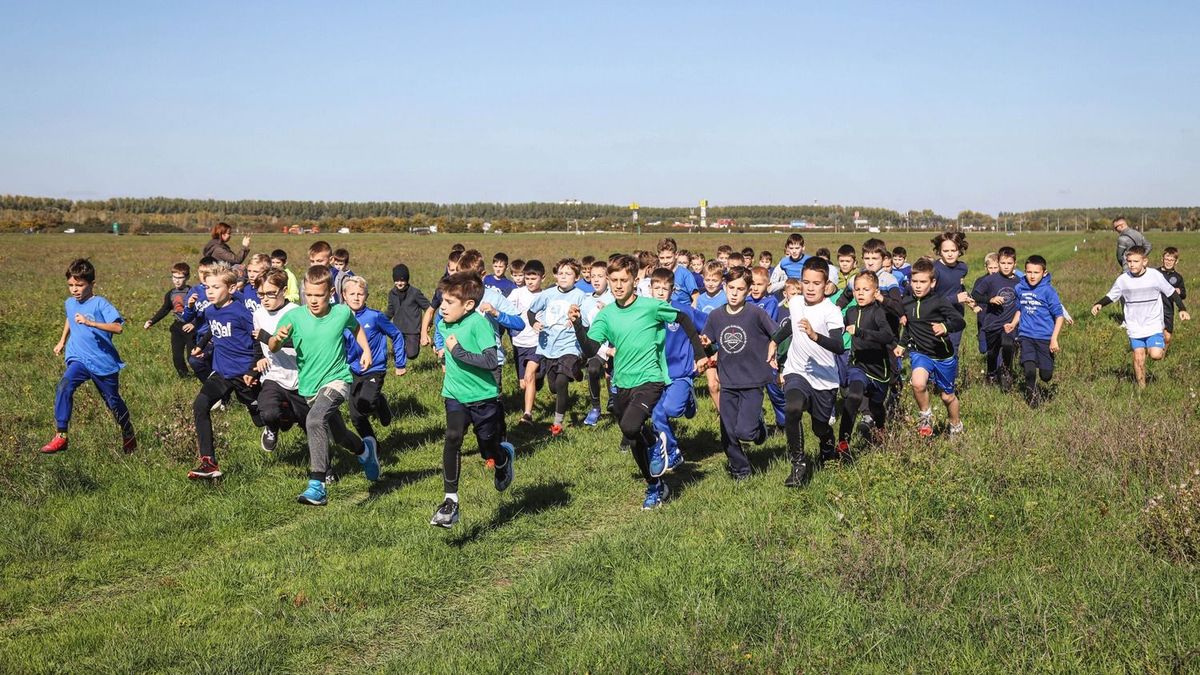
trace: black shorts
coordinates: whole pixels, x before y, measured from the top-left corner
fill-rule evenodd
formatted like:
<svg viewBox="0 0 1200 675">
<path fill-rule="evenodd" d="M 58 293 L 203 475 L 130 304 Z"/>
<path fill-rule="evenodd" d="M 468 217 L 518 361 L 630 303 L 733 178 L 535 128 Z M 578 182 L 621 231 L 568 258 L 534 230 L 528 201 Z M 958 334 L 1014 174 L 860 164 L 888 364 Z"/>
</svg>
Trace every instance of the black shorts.
<svg viewBox="0 0 1200 675">
<path fill-rule="evenodd" d="M 486 440 L 497 437 L 502 429 L 503 409 L 498 399 L 492 399 L 465 404 L 453 399 L 446 398 L 444 400 L 446 412 L 461 411 L 465 413 L 470 424 L 474 427 L 476 438 Z"/>
<path fill-rule="evenodd" d="M 582 369 L 583 361 L 581 357 L 576 355 L 568 354 L 555 358 L 547 358 L 543 357 L 541 364 L 541 368 L 547 378 L 552 380 L 560 374 L 565 375 L 569 381 L 580 381 L 582 378 Z"/>
<path fill-rule="evenodd" d="M 790 391 L 797 390 L 803 393 L 807 400 L 806 411 L 810 413 L 813 419 L 828 423 L 834 416 L 834 411 L 837 394 L 837 390 L 817 390 L 801 375 L 792 373 L 785 376 L 783 387 L 785 394 Z"/>
<path fill-rule="evenodd" d="M 1172 307 L 1172 309 L 1164 311 L 1164 331 L 1169 333 L 1174 332 L 1174 325 L 1175 313 Z"/>
<path fill-rule="evenodd" d="M 1050 351 L 1050 341 L 1024 337 L 1020 337 L 1019 342 L 1021 350 L 1021 363 L 1033 362 L 1039 370 L 1048 371 L 1054 371 L 1054 356 Z"/>
</svg>

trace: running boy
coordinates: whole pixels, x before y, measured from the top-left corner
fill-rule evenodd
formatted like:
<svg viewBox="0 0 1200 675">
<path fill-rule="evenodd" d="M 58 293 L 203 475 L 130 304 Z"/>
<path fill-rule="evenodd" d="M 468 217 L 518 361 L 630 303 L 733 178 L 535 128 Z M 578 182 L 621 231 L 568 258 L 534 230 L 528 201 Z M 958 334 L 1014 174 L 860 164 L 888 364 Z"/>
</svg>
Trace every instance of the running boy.
<svg viewBox="0 0 1200 675">
<path fill-rule="evenodd" d="M 288 256 L 286 251 L 282 249 L 274 249 L 270 255 L 270 265 L 272 270 L 280 270 L 286 273 L 288 284 L 286 292 L 286 300 L 292 303 L 299 303 L 299 286 L 296 278 L 293 272 L 287 268 L 287 264 Z"/>
<path fill-rule="evenodd" d="M 730 473 L 735 480 L 744 480 L 750 476 L 751 467 L 742 445 L 745 440 L 759 445 L 766 441 L 767 433 L 762 407 L 764 387 L 774 378 L 776 344 L 771 340 L 778 327 L 762 308 L 745 303 L 753 277 L 749 269 L 739 266 L 731 269 L 726 276 L 725 285 L 728 303 L 709 315 L 703 333 L 707 343 L 716 346 L 722 404 L 719 409 L 722 443 L 728 459 Z"/>
<path fill-rule="evenodd" d="M 616 301 L 607 285 L 607 262 L 600 260 L 595 260 L 587 273 L 593 290 L 581 307 L 581 318 L 585 327 L 589 327 L 602 308 Z M 596 355 L 587 359 L 587 375 L 591 408 L 583 423 L 588 426 L 595 426 L 599 422 L 601 414 L 600 401 L 601 386 L 611 376 L 611 362 L 606 348 L 602 348 Z M 613 396 L 610 388 L 609 407 L 612 408 Z"/>
<path fill-rule="evenodd" d="M 865 398 L 874 428 L 874 439 L 879 440 L 886 421 L 886 400 L 895 378 L 893 355 L 895 336 L 889 317 L 878 300 L 878 278 L 874 272 L 864 271 L 856 275 L 853 282 L 854 303 L 846 309 L 844 317 L 845 331 L 851 337 L 851 348 L 846 370 L 846 394 L 843 401 L 838 437 L 837 452 L 840 457 L 849 457 L 849 444 L 858 414 Z"/>
<path fill-rule="evenodd" d="M 1108 293 L 1093 306 L 1091 311 L 1093 316 L 1097 316 L 1103 307 L 1117 300 L 1123 300 L 1125 309 L 1125 325 L 1132 351 L 1133 368 L 1138 388 L 1144 388 L 1146 383 L 1146 357 L 1155 360 L 1161 360 L 1165 354 L 1163 295 L 1173 297 L 1173 304 L 1179 308 L 1181 320 L 1190 320 L 1190 316 L 1183 303 L 1178 289 L 1171 285 L 1159 271 L 1148 267 L 1149 260 L 1146 249 L 1140 246 L 1132 246 L 1125 253 L 1126 270 L 1119 275 Z M 1027 264 L 1025 281 L 1029 281 L 1029 264 Z"/>
<path fill-rule="evenodd" d="M 564 258 L 555 265 L 554 271 L 556 283 L 555 287 L 537 295 L 527 311 L 528 322 L 538 334 L 537 353 L 542 361 L 539 366 L 556 398 L 554 420 L 550 428 L 551 435 L 557 437 L 563 433 L 563 423 L 569 402 L 569 383 L 582 379 L 582 366 L 580 346 L 568 316 L 571 306 L 578 308 L 586 302 L 587 295 L 574 287 L 581 271 L 579 263 L 573 259 Z M 536 389 L 526 386 L 525 396 L 526 415 L 531 414 Z"/>
<path fill-rule="evenodd" d="M 260 438 L 260 445 L 265 452 L 273 452 L 277 446 L 279 432 L 287 430 L 298 424 L 303 425 L 308 413 L 308 403 L 298 392 L 298 368 L 295 349 L 287 345 L 272 353 L 267 344 L 282 318 L 295 307 L 286 297 L 288 278 L 284 270 L 273 269 L 264 276 L 260 289 L 261 306 L 253 312 L 256 341 L 260 343 L 262 355 L 254 369 L 258 374 L 260 389 L 257 401 L 259 414 L 265 425 Z"/>
<path fill-rule="evenodd" d="M 505 252 L 496 252 L 493 257 L 491 266 L 492 274 L 483 277 L 483 283 L 485 288 L 493 288 L 506 297 L 517 288 L 517 284 L 506 276 L 509 265 L 509 258 Z"/>
<path fill-rule="evenodd" d="M 959 414 L 960 405 L 955 388 L 958 370 L 958 361 L 949 335 L 956 331 L 961 332 L 965 325 L 963 317 L 945 296 L 935 293 L 934 263 L 923 258 L 913 263 L 910 281 L 912 294 L 904 298 L 904 325 L 900 332 L 899 343 L 893 352 L 899 357 L 908 350 L 911 369 L 911 385 L 919 413 L 918 434 L 926 438 L 933 434 L 933 414 L 930 404 L 929 384 L 931 380 L 939 389 L 949 417 L 949 430 L 952 435 L 964 431 Z"/>
<path fill-rule="evenodd" d="M 480 277 L 471 271 L 449 275 L 440 285 L 442 301 L 438 309 L 443 323 L 440 329 L 445 337 L 445 374 L 442 391 L 446 412 L 446 435 L 443 452 L 444 499 L 433 515 L 430 525 L 451 528 L 460 518 L 458 487 L 461 465 L 461 447 L 468 426 L 473 426 L 481 456 L 495 472 L 494 485 L 498 491 L 506 490 L 513 480 L 515 455 L 511 445 L 502 445 L 502 409 L 499 399 L 499 388 L 492 372 L 498 368 L 497 347 L 493 326 L 475 309 L 482 299 L 484 289 Z"/>
<path fill-rule="evenodd" d="M 684 461 L 675 432 L 673 420 L 682 416 L 690 419 L 696 415 L 696 403 L 693 392 L 693 385 L 697 372 L 695 366 L 696 361 L 705 358 L 703 352 L 695 354 L 690 340 L 677 322 L 668 322 L 666 326 L 664 349 L 670 381 L 666 386 L 654 409 L 652 417 L 653 427 L 659 436 L 658 443 L 664 447 L 667 455 L 666 471 L 672 471 Z M 695 309 L 688 301 L 674 294 L 674 285 L 675 274 L 668 268 L 659 268 L 652 273 L 652 298 L 667 302 L 680 313 L 688 316 L 696 326 L 703 326 L 707 318 Z"/>
<path fill-rule="evenodd" d="M 785 241 L 785 254 L 780 260 L 770 278 L 769 293 L 775 294 L 781 291 L 787 278 L 795 278 L 799 280 L 802 276 L 804 263 L 811 257 L 804 253 L 805 243 L 803 235 L 796 233 L 791 233 Z"/>
<path fill-rule="evenodd" d="M 419 355 L 420 346 L 426 343 L 428 337 L 422 324 L 423 313 L 430 307 L 430 302 L 420 290 L 410 284 L 410 270 L 405 264 L 398 264 L 392 269 L 393 287 L 389 292 L 385 315 L 403 336 L 406 361 L 411 361 Z"/>
<path fill-rule="evenodd" d="M 1016 251 L 1011 246 L 1000 247 L 996 257 L 997 270 L 977 280 L 971 292 L 977 306 L 981 308 L 980 319 L 980 330 L 986 350 L 986 377 L 988 383 L 999 385 L 1002 391 L 1008 391 L 1012 384 L 1012 364 L 1015 347 L 1014 318 L 1018 310 L 1016 288 L 1020 280 L 1015 273 Z"/>
<path fill-rule="evenodd" d="M 187 324 L 182 321 L 183 312 L 186 307 L 186 298 L 191 287 L 187 282 L 190 276 L 190 266 L 185 262 L 176 262 L 171 269 L 172 286 L 164 295 L 162 304 L 158 310 L 143 326 L 146 331 L 169 314 L 174 314 L 174 320 L 170 328 L 172 362 L 179 377 L 184 378 L 190 374 L 187 363 L 187 353 L 193 337 L 184 328 Z"/>
<path fill-rule="evenodd" d="M 635 294 L 639 262 L 630 256 L 621 255 L 608 264 L 608 281 L 615 300 L 599 312 L 590 328 L 585 330 L 581 321 L 573 321 L 578 339 L 592 354 L 605 342 L 615 347 L 613 380 L 617 388 L 615 413 L 623 438 L 647 484 L 642 509 L 652 509 L 661 505 L 669 496 L 669 487 L 659 478 L 667 468 L 666 449 L 645 425 L 670 379 L 664 351 L 665 324 L 676 321 L 691 341 L 695 353 L 702 353 L 703 349 L 690 318 L 661 301 Z M 707 361 L 698 359 L 695 364 L 697 371 L 703 371 Z M 578 307 L 572 310 L 571 317 L 579 317 Z"/>
<path fill-rule="evenodd" d="M 325 477 L 329 469 L 329 438 L 331 434 L 335 440 L 355 454 L 369 482 L 378 480 L 380 469 L 374 438 L 362 439 L 348 430 L 341 417 L 340 406 L 347 399 L 353 378 L 347 363 L 344 330 L 351 330 L 362 353 L 358 363 L 364 372 L 372 365 L 371 349 L 364 332 L 347 306 L 331 304 L 333 277 L 327 267 L 313 266 L 305 273 L 304 290 L 306 305 L 292 310 L 281 320 L 274 336 L 270 337 L 269 348 L 277 352 L 289 337 L 296 351 L 298 364 L 298 390 L 310 407 L 305 423 L 309 441 L 310 467 L 308 486 L 296 499 L 301 503 L 311 505 L 326 505 Z"/>
<path fill-rule="evenodd" d="M 1045 259 L 1037 254 L 1028 258 L 1025 265 L 1025 275 L 1015 288 L 1018 310 L 1009 325 L 1018 324 L 1018 336 L 1025 379 L 1025 394 L 1030 407 L 1038 407 L 1040 400 L 1037 388 L 1037 377 L 1040 376 L 1043 382 L 1049 382 L 1052 377 L 1054 368 L 1054 355 L 1059 352 L 1058 336 L 1064 322 L 1064 310 L 1058 295 L 1050 282 Z"/>
<path fill-rule="evenodd" d="M 531 388 L 536 396 L 537 391 L 541 389 L 544 377 L 539 370 L 541 358 L 537 352 L 539 334 L 534 329 L 531 322 L 527 321 L 525 327 L 519 331 L 509 331 L 514 352 L 514 364 L 523 394 L 525 404 L 521 420 L 522 424 L 533 424 L 532 412 L 533 402 L 529 394 Z M 545 270 L 544 265 L 540 260 L 532 259 L 525 264 L 523 272 L 524 285 L 511 293 L 509 299 L 522 315 L 528 312 L 533 303 L 543 292 L 541 286 Z"/>
<path fill-rule="evenodd" d="M 363 438 L 376 438 L 369 417 L 374 414 L 383 426 L 387 427 L 392 420 L 392 410 L 383 392 L 388 363 L 387 352 L 387 340 L 391 340 L 396 377 L 406 374 L 407 359 L 405 339 L 392 322 L 379 311 L 366 306 L 368 291 L 366 278 L 355 275 L 346 275 L 343 280 L 342 292 L 346 304 L 365 335 L 371 351 L 371 366 L 363 370 L 358 363 L 361 353 L 354 333 L 348 330 L 344 333 L 348 362 L 353 377 L 349 398 L 350 419 L 358 435 Z"/>
<path fill-rule="evenodd" d="M 1176 268 L 1180 254 L 1175 246 L 1164 248 L 1162 256 L 1162 264 L 1158 269 L 1170 285 L 1177 289 L 1178 295 L 1172 294 L 1163 296 L 1164 312 L 1164 349 L 1169 348 L 1174 330 L 1175 302 L 1176 296 L 1180 300 L 1186 300 L 1187 295 L 1184 278 Z"/>
<path fill-rule="evenodd" d="M 786 487 L 802 487 L 812 478 L 813 466 L 804 448 L 802 417 L 805 412 L 809 412 L 811 428 L 818 439 L 821 462 L 835 458 L 834 436 L 830 421 L 834 417 L 839 375 L 836 356 L 844 351 L 844 321 L 840 309 L 824 295 L 828 281 L 828 266 L 824 260 L 816 258 L 805 263 L 801 278 L 801 296 L 790 299 L 788 321 L 775 333 L 774 340 L 779 343 L 791 338 L 782 371 L 786 404 L 785 430 L 791 471 L 785 482 Z"/>
<path fill-rule="evenodd" d="M 266 426 L 259 415 L 257 400 L 260 391 L 255 370 L 259 351 L 255 344 L 253 315 L 244 303 L 235 298 L 233 289 L 237 282 L 237 274 L 227 267 L 209 275 L 206 280 L 206 293 L 209 304 L 198 313 L 197 320 L 207 324 L 212 341 L 212 371 L 203 384 L 193 403 L 193 409 L 198 443 L 199 465 L 188 473 L 188 479 L 210 479 L 222 476 L 215 452 L 211 418 L 211 410 L 214 405 L 233 394 L 246 405 L 256 428 Z"/>
<path fill-rule="evenodd" d="M 90 379 L 94 383 L 121 430 L 123 452 L 132 454 L 138 447 L 128 408 L 119 391 L 119 371 L 125 367 L 113 343 L 112 336 L 123 332 L 124 320 L 117 309 L 103 297 L 94 295 L 95 269 L 89 260 L 80 258 L 72 261 L 65 273 L 70 296 L 64 303 L 66 318 L 60 339 L 53 349 L 56 355 L 65 354 L 66 369 L 56 389 L 55 407 L 56 435 L 40 449 L 42 453 L 50 454 L 66 450 L 68 446 L 68 429 L 73 410 L 73 396 L 78 387 Z"/>
</svg>

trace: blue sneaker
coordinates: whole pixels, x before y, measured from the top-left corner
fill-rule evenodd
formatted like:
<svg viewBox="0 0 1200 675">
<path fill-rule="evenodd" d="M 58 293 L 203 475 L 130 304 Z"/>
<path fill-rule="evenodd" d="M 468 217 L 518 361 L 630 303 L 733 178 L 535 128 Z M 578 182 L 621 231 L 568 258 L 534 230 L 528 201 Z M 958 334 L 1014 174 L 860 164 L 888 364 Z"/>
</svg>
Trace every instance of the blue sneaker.
<svg viewBox="0 0 1200 675">
<path fill-rule="evenodd" d="M 322 506 L 327 504 L 327 495 L 323 481 L 309 479 L 306 490 L 297 496 L 297 501 L 302 504 L 318 506 Z"/>
<path fill-rule="evenodd" d="M 656 436 L 656 440 L 653 446 L 648 448 L 649 460 L 649 470 L 651 478 L 657 478 L 662 476 L 667 470 L 668 463 L 666 434 L 660 431 Z"/>
<path fill-rule="evenodd" d="M 694 418 L 697 413 L 697 402 L 694 394 L 689 393 L 689 395 L 685 404 L 684 413 L 684 417 L 688 419 Z"/>
<path fill-rule="evenodd" d="M 601 414 L 601 410 L 598 408 L 592 408 L 589 412 L 584 421 L 584 424 L 588 426 L 594 426 L 598 424 Z"/>
<path fill-rule="evenodd" d="M 678 447 L 669 449 L 666 469 L 668 473 L 673 471 L 684 463 L 684 458 Z"/>
<path fill-rule="evenodd" d="M 371 437 L 363 437 L 364 451 L 357 458 L 364 471 L 366 479 L 373 482 L 378 480 L 380 475 L 380 466 L 377 454 L 377 443 L 375 438 Z"/>
<path fill-rule="evenodd" d="M 514 477 L 515 449 L 511 443 L 506 441 L 500 443 L 501 448 L 504 450 L 507 456 L 507 462 L 505 466 L 496 469 L 494 479 L 494 484 L 497 491 L 504 491 L 509 487 Z"/>
<path fill-rule="evenodd" d="M 642 510 L 651 510 L 657 508 L 665 502 L 669 495 L 669 488 L 666 483 L 660 481 L 658 484 L 648 486 L 645 499 L 642 506 Z"/>
</svg>

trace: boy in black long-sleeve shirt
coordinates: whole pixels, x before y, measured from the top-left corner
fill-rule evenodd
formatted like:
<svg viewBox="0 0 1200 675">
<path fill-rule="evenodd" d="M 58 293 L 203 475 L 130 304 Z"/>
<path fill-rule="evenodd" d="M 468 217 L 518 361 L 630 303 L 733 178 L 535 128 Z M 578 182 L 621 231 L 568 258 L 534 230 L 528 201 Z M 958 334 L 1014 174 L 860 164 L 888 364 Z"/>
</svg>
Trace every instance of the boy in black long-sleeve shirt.
<svg viewBox="0 0 1200 675">
<path fill-rule="evenodd" d="M 172 266 L 172 287 L 164 295 L 162 304 L 158 310 L 143 326 L 147 330 L 173 312 L 175 318 L 170 328 L 172 361 L 179 377 L 188 377 L 187 352 L 193 341 L 193 336 L 182 329 L 186 324 L 181 318 L 186 305 L 186 299 L 191 287 L 187 282 L 190 276 L 190 266 L 185 262 L 178 262 Z"/>
<path fill-rule="evenodd" d="M 896 339 L 885 309 L 876 299 L 879 278 L 872 272 L 864 271 L 855 276 L 853 290 L 855 303 L 848 308 L 844 316 L 845 330 L 851 337 L 851 350 L 847 373 L 847 385 L 842 408 L 837 447 L 839 453 L 849 453 L 849 443 L 858 413 L 866 398 L 877 438 L 882 434 L 886 418 L 885 400 L 895 378 L 892 353 Z"/>
<path fill-rule="evenodd" d="M 947 409 L 951 435 L 960 433 L 964 430 L 959 415 L 959 401 L 955 392 L 958 364 L 950 334 L 963 330 L 966 321 L 946 296 L 932 293 L 935 284 L 933 264 L 925 258 L 913 263 L 910 283 L 912 294 L 904 299 L 905 321 L 895 353 L 899 357 L 907 350 L 910 356 L 911 382 L 920 417 L 918 431 L 921 436 L 928 437 L 933 433 L 928 384 L 931 378 L 941 391 L 941 398 Z"/>
<path fill-rule="evenodd" d="M 1015 275 L 1016 251 L 1011 247 L 1003 247 L 998 250 L 997 261 L 999 271 L 984 276 L 975 283 L 971 294 L 977 305 L 983 308 L 979 315 L 981 332 L 986 350 L 986 364 L 987 382 L 1000 385 L 1002 391 L 1008 391 L 1012 383 L 1012 362 L 1015 350 L 1016 326 L 1015 318 L 1018 308 L 1016 286 L 1020 279 Z"/>
<path fill-rule="evenodd" d="M 405 264 L 397 264 L 393 269 L 394 288 L 389 291 L 387 308 L 384 313 L 404 336 L 406 357 L 410 362 L 417 357 L 421 346 L 428 342 L 428 337 L 422 328 L 422 318 L 426 310 L 430 308 L 430 302 L 422 292 L 410 284 L 410 270 Z"/>
<path fill-rule="evenodd" d="M 1162 256 L 1162 265 L 1158 268 L 1168 283 L 1178 290 L 1178 295 L 1162 295 L 1164 314 L 1164 347 L 1169 348 L 1174 327 L 1174 322 L 1177 304 L 1176 298 L 1181 301 L 1186 299 L 1187 295 L 1184 278 L 1176 268 L 1179 257 L 1179 253 L 1177 247 L 1165 247 Z"/>
</svg>

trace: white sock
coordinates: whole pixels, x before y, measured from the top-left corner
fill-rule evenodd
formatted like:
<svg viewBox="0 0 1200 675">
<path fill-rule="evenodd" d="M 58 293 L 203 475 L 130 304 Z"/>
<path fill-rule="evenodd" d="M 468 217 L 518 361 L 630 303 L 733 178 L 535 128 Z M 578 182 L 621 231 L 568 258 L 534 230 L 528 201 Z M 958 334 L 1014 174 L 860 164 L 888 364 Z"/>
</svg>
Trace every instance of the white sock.
<svg viewBox="0 0 1200 675">
<path fill-rule="evenodd" d="M 554 424 L 562 426 L 561 425 L 564 419 L 565 415 L 560 413 L 555 413 L 554 418 Z"/>
<path fill-rule="evenodd" d="M 931 409 L 927 409 L 929 410 L 921 411 L 919 413 L 922 418 L 932 418 L 933 414 Z"/>
<path fill-rule="evenodd" d="M 445 499 L 449 499 L 457 504 L 459 500 L 457 493 L 445 493 Z"/>
</svg>

